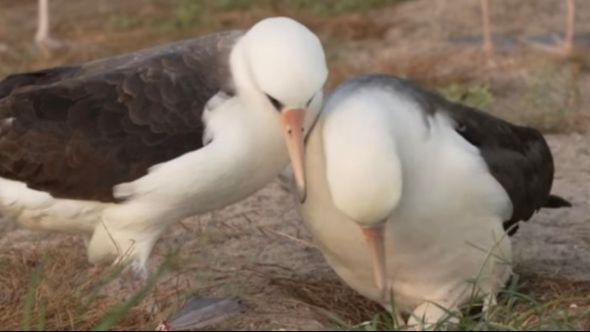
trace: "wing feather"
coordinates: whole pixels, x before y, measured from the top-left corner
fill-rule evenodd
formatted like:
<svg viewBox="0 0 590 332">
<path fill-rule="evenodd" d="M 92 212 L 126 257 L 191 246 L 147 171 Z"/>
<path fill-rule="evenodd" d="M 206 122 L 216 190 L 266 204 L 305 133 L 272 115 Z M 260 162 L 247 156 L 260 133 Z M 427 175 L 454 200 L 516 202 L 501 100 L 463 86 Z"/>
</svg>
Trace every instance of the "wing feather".
<svg viewBox="0 0 590 332">
<path fill-rule="evenodd" d="M 504 226 L 506 230 L 516 231 L 514 224 L 522 220 L 528 220 L 534 212 L 548 204 L 554 175 L 554 165 L 551 152 L 541 133 L 534 129 L 513 124 L 471 107 L 451 102 L 439 95 L 425 90 L 410 81 L 386 75 L 367 75 L 354 79 L 339 89 L 338 93 L 346 94 L 352 89 L 357 89 L 367 85 L 384 86 L 397 91 L 400 95 L 407 96 L 420 105 L 425 118 L 440 112 L 446 112 L 454 122 L 456 131 L 467 141 L 478 148 L 492 175 L 506 191 L 513 205 L 513 213 L 510 219 L 505 221 Z"/>
<path fill-rule="evenodd" d="M 112 187 L 119 183 L 132 181 L 146 174 L 149 167 L 202 147 L 203 125 L 200 117 L 207 101 L 220 90 L 231 92 L 231 82 L 228 59 L 233 44 L 241 36 L 241 32 L 226 32 L 170 44 L 76 66 L 61 67 L 30 73 L 9 76 L 0 82 L 0 177 L 26 182 L 30 188 L 50 192 L 54 197 L 114 201 Z"/>
</svg>

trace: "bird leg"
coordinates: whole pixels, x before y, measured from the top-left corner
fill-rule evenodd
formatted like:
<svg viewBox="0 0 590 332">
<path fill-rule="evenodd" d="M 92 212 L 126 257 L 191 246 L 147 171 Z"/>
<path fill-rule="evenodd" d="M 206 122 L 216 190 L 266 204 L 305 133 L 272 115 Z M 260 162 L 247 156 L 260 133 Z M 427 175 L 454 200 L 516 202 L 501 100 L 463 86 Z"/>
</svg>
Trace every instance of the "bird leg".
<svg viewBox="0 0 590 332">
<path fill-rule="evenodd" d="M 494 54 L 494 48 L 491 35 L 490 13 L 489 12 L 489 0 L 480 0 L 482 16 L 483 28 L 483 49 L 488 59 L 492 58 Z"/>
<path fill-rule="evenodd" d="M 49 32 L 50 28 L 49 13 L 49 7 L 48 0 L 38 0 L 38 24 L 37 31 L 35 37 L 35 42 L 40 51 L 46 58 L 50 55 L 52 50 L 58 49 L 64 46 L 64 44 L 56 40 L 51 38 Z"/>
<path fill-rule="evenodd" d="M 529 44 L 534 47 L 540 50 L 552 53 L 563 56 L 569 56 L 573 52 L 574 46 L 575 24 L 575 0 L 567 0 L 567 13 L 566 20 L 565 35 L 563 40 L 560 45 L 548 45 L 541 42 L 530 42 Z"/>
<path fill-rule="evenodd" d="M 35 39 L 36 42 L 39 42 L 43 40 L 48 39 L 49 35 L 49 19 L 48 4 L 48 0 L 38 0 L 38 25 L 36 34 Z"/>
<path fill-rule="evenodd" d="M 567 17 L 566 30 L 564 42 L 563 46 L 563 53 L 567 55 L 571 54 L 573 47 L 573 43 L 575 28 L 575 0 L 567 0 Z"/>
</svg>

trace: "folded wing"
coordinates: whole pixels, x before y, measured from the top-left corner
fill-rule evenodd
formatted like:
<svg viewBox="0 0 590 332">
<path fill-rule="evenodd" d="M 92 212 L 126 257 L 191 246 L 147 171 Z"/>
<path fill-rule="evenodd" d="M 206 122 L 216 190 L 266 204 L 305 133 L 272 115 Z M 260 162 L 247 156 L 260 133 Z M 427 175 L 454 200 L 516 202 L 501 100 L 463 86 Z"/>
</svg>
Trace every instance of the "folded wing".
<svg viewBox="0 0 590 332">
<path fill-rule="evenodd" d="M 118 183 L 131 181 L 146 174 L 149 167 L 202 147 L 203 124 L 200 117 L 207 101 L 218 92 L 232 93 L 228 59 L 232 47 L 241 32 L 226 32 L 157 47 L 76 66 L 61 67 L 30 73 L 9 76 L 0 82 L 0 177 L 24 182 L 31 188 L 48 192 L 55 197 L 107 201 L 114 201 L 112 187 Z"/>
</svg>

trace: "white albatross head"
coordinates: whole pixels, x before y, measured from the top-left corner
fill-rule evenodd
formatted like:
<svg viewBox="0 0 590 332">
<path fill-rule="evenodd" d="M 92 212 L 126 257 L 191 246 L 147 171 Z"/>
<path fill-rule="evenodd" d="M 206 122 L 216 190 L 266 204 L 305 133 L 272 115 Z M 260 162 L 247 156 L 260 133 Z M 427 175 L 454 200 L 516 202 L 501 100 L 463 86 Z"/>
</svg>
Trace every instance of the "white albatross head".
<svg viewBox="0 0 590 332">
<path fill-rule="evenodd" d="M 305 194 L 305 177 L 303 171 L 304 152 L 303 148 L 305 135 L 316 119 L 322 106 L 323 92 L 322 90 L 327 78 L 328 72 L 323 48 L 317 36 L 303 25 L 289 18 L 277 17 L 262 20 L 253 26 L 238 43 L 231 57 L 232 72 L 238 95 L 254 108 L 274 114 L 278 119 L 286 141 L 300 197 L 303 201 Z"/>
</svg>

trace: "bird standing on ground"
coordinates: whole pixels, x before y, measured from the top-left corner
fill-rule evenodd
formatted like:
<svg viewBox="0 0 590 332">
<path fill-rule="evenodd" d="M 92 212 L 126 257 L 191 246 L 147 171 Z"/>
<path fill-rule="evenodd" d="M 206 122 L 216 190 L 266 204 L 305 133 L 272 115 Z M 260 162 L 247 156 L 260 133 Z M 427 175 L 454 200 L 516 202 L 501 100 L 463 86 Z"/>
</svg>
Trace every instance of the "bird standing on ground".
<svg viewBox="0 0 590 332">
<path fill-rule="evenodd" d="M 529 42 L 529 44 L 543 50 L 566 56 L 568 56 L 574 51 L 575 24 L 575 0 L 565 0 L 567 5 L 566 21 L 564 37 L 560 45 L 556 46 L 549 46 L 539 43 Z M 495 52 L 492 38 L 490 18 L 490 9 L 489 0 L 480 0 L 480 4 L 482 17 L 483 50 L 488 58 L 491 59 Z"/>
<path fill-rule="evenodd" d="M 63 44 L 55 39 L 51 38 L 50 33 L 50 15 L 49 4 L 48 0 L 38 0 L 38 10 L 37 31 L 34 39 L 36 45 L 43 54 L 43 55 L 48 56 L 51 51 L 63 46 Z"/>
<path fill-rule="evenodd" d="M 289 153 L 296 154 L 302 150 L 304 132 L 311 126 L 322 104 L 322 89 L 327 77 L 325 56 L 319 39 L 302 24 L 287 18 L 269 18 L 261 21 L 246 32 L 224 32 L 87 63 L 9 76 L 0 82 L 0 209 L 30 228 L 83 233 L 88 239 L 89 261 L 95 262 L 107 257 L 130 260 L 137 271 L 144 272 L 145 263 L 155 242 L 167 226 L 189 216 L 225 206 L 252 194 L 274 178 L 288 163 Z"/>
<path fill-rule="evenodd" d="M 480 3 L 482 15 L 482 21 L 483 43 L 483 49 L 487 57 L 491 59 L 494 54 L 494 50 L 491 31 L 490 24 L 489 0 L 480 0 Z"/>
<path fill-rule="evenodd" d="M 486 306 L 494 302 L 496 293 L 511 275 L 511 247 L 508 235 L 516 230 L 518 221 L 527 220 L 541 207 L 569 206 L 566 201 L 550 194 L 554 170 L 552 155 L 542 135 L 534 129 L 514 125 L 469 107 L 450 102 L 435 94 L 424 91 L 410 82 L 388 76 L 370 75 L 351 80 L 341 85 L 328 99 L 306 142 L 304 175 L 301 213 L 328 262 L 342 279 L 361 294 L 390 308 L 392 296 L 398 319 L 402 319 L 401 314 L 411 314 L 407 323 L 413 327 L 426 328 L 469 301 L 474 294 L 486 297 Z M 292 163 L 304 163 L 301 156 Z"/>
</svg>

